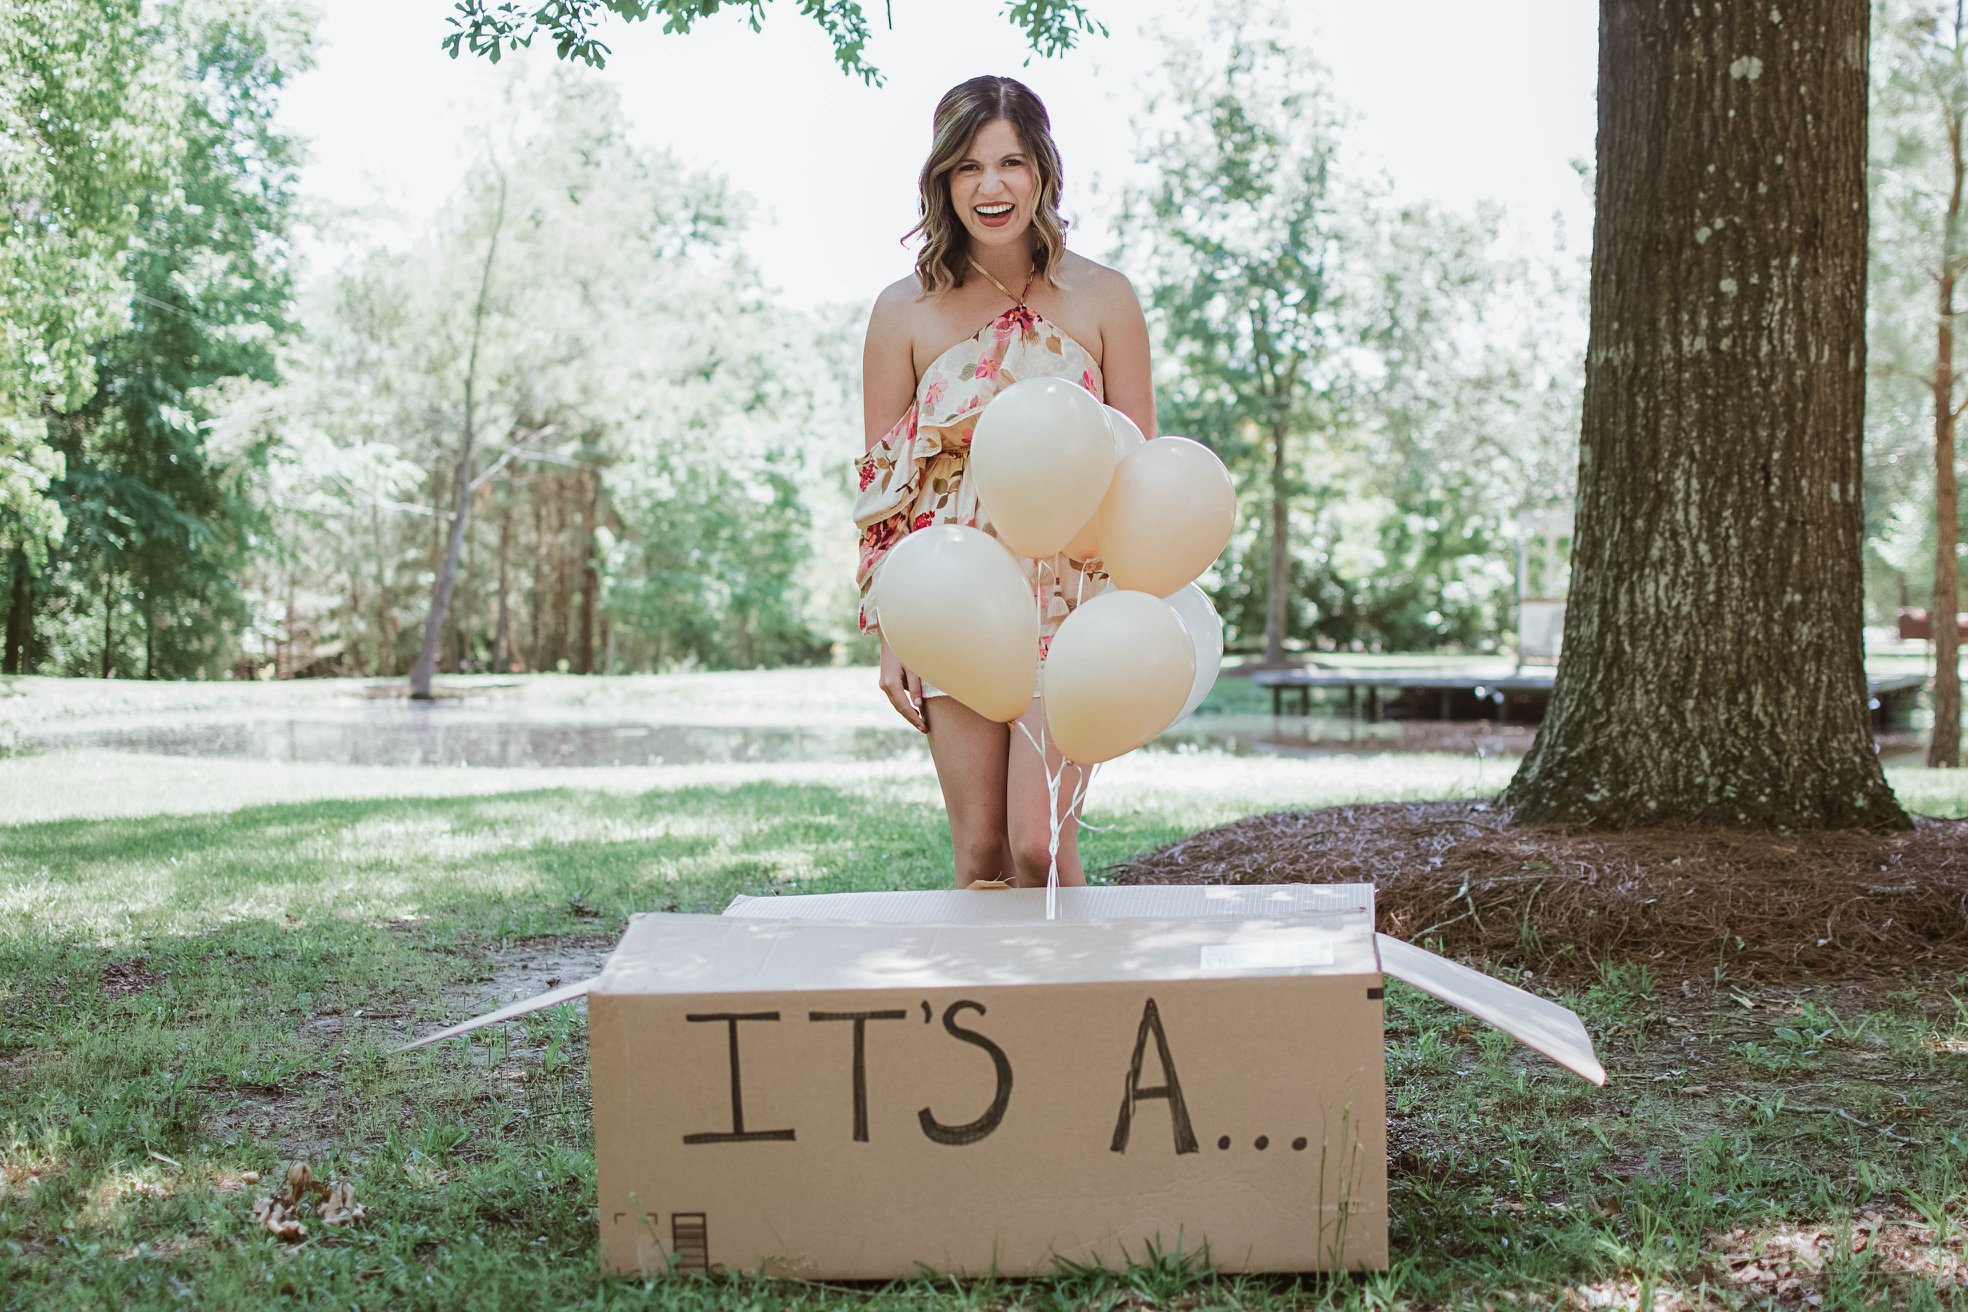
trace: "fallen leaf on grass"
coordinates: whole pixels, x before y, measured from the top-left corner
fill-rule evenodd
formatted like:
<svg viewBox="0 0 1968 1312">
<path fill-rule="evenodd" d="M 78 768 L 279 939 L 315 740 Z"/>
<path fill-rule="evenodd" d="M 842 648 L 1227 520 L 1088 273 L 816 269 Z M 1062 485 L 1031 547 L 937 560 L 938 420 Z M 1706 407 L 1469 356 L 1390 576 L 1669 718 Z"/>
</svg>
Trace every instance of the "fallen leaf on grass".
<svg viewBox="0 0 1968 1312">
<path fill-rule="evenodd" d="M 298 1241 L 306 1237 L 306 1227 L 300 1219 L 311 1202 L 320 1221 L 323 1225 L 339 1227 L 352 1224 L 366 1216 L 367 1208 L 356 1203 L 352 1184 L 346 1181 L 324 1183 L 314 1178 L 311 1168 L 304 1162 L 294 1162 L 288 1168 L 282 1188 L 274 1195 L 262 1196 L 255 1201 L 252 1214 L 255 1224 L 283 1241 Z M 257 1181 L 258 1173 L 247 1172 L 248 1176 Z"/>
<path fill-rule="evenodd" d="M 275 1237 L 285 1241 L 298 1241 L 306 1236 L 306 1226 L 296 1219 L 288 1205 L 284 1204 L 269 1196 L 262 1196 L 254 1202 L 252 1214 L 255 1224 L 266 1230 Z"/>
<path fill-rule="evenodd" d="M 319 1206 L 318 1212 L 322 1223 L 329 1226 L 344 1226 L 352 1224 L 366 1216 L 366 1207 L 355 1202 L 352 1185 L 345 1180 L 330 1186 L 326 1197 Z"/>
</svg>

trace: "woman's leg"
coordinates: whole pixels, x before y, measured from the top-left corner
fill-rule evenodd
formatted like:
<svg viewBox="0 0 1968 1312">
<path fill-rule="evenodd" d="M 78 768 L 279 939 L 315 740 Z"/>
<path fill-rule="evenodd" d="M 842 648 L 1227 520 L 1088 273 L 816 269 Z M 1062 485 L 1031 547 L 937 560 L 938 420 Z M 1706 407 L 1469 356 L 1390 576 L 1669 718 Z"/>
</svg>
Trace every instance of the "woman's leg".
<svg viewBox="0 0 1968 1312">
<path fill-rule="evenodd" d="M 987 719 L 946 694 L 924 699 L 930 747 L 949 818 L 959 888 L 981 879 L 1011 879 L 1006 847 L 1007 735 L 1014 732 L 1009 726 Z"/>
<path fill-rule="evenodd" d="M 1048 759 L 1042 764 L 1033 742 L 1015 725 L 1010 728 L 1006 806 L 1011 850 L 1020 886 L 1045 886 L 1049 875 L 1051 830 L 1046 777 L 1048 768 L 1059 773 L 1056 810 L 1060 818 L 1057 858 L 1060 885 L 1083 885 L 1085 880 L 1079 857 L 1077 811 L 1071 807 L 1083 775 L 1082 767 L 1065 761 L 1048 742 Z M 1044 721 L 1042 703 L 1035 700 L 1021 722 L 1038 738 Z"/>
</svg>

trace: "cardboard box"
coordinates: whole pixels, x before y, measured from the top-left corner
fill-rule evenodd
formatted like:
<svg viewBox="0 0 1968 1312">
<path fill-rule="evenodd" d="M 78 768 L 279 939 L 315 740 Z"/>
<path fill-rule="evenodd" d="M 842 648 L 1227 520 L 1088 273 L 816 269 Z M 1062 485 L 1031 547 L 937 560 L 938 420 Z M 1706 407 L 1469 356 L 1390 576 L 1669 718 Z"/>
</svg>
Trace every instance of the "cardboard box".
<svg viewBox="0 0 1968 1312">
<path fill-rule="evenodd" d="M 600 975 L 434 1034 L 426 1042 L 587 994 L 603 1260 L 612 1271 L 742 1269 L 813 1278 L 872 1280 L 920 1273 L 1044 1275 L 1066 1262 L 1118 1266 L 1180 1248 L 1235 1272 L 1376 1268 L 1387 1264 L 1383 975 L 1401 977 L 1492 1023 L 1589 1078 L 1604 1081 L 1581 1024 L 1563 1008 L 1375 932 L 1368 885 L 1063 889 L 1052 921 L 1041 890 L 912 892 L 737 899 L 723 916 L 637 915 Z"/>
</svg>

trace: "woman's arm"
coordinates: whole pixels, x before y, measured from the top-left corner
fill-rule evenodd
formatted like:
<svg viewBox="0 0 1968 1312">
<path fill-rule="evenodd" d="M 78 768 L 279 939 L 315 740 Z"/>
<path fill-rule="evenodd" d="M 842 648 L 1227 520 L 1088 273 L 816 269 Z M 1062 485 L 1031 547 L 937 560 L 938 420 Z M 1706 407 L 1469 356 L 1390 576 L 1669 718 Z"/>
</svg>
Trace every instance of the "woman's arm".
<svg viewBox="0 0 1968 1312">
<path fill-rule="evenodd" d="M 1110 268 L 1100 280 L 1100 318 L 1103 356 L 1102 371 L 1107 403 L 1127 415 L 1151 439 L 1157 436 L 1154 388 L 1151 373 L 1149 339 L 1144 315 L 1132 285 L 1125 276 Z"/>
<path fill-rule="evenodd" d="M 884 289 L 871 314 L 864 349 L 863 374 L 865 449 L 871 449 L 884 437 L 913 401 L 916 379 L 906 310 L 913 300 L 910 279 Z M 899 714 L 920 732 L 928 732 L 920 678 L 904 666 L 882 636 L 879 685 Z"/>
<path fill-rule="evenodd" d="M 871 313 L 864 348 L 863 377 L 865 448 L 872 448 L 890 429 L 913 401 L 916 380 L 907 312 L 911 299 L 907 284 L 914 280 L 904 280 L 882 291 Z"/>
</svg>

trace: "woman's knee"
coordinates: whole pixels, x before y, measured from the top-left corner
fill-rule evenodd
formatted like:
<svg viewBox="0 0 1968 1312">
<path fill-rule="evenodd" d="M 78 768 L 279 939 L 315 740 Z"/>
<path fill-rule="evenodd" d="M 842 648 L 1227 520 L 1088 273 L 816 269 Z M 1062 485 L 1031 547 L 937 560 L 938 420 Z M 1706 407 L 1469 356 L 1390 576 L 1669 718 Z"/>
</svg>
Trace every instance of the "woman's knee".
<svg viewBox="0 0 1968 1312">
<path fill-rule="evenodd" d="M 953 835 L 953 846 L 957 878 L 961 885 L 980 879 L 998 879 L 1002 877 L 1001 863 L 1004 845 L 1002 834 L 993 832 L 959 836 Z"/>
<path fill-rule="evenodd" d="M 1049 832 L 1041 829 L 1036 832 L 1019 833 L 1012 836 L 1012 856 L 1023 883 L 1043 883 L 1046 879 L 1056 856 Z M 1057 851 L 1057 858 L 1063 872 L 1070 867 L 1076 867 L 1076 853 L 1063 841 Z"/>
</svg>

